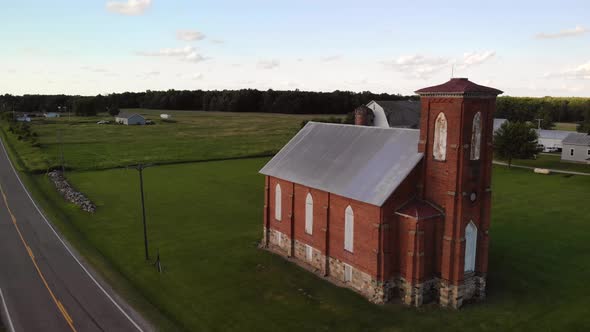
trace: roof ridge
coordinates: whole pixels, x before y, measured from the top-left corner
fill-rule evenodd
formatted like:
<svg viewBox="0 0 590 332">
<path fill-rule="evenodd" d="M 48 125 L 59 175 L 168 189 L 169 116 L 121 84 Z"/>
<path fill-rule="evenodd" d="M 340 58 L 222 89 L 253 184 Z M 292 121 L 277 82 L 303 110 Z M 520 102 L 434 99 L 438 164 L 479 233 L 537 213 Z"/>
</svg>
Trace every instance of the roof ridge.
<svg viewBox="0 0 590 332">
<path fill-rule="evenodd" d="M 308 121 L 308 124 L 318 124 L 322 125 L 341 126 L 347 126 L 352 127 L 361 128 L 369 130 L 400 130 L 415 131 L 419 131 L 419 129 L 410 128 L 396 127 L 385 127 L 369 126 L 357 125 L 353 124 L 337 123 L 322 122 L 314 121 Z"/>
</svg>

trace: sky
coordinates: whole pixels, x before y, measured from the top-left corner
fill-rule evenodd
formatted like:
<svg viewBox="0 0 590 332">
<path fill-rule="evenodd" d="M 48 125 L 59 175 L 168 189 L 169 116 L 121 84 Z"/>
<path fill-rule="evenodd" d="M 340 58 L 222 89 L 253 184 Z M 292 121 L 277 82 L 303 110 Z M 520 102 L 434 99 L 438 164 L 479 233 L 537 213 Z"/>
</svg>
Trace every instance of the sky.
<svg viewBox="0 0 590 332">
<path fill-rule="evenodd" d="M 590 96 L 590 1 L 446 1 L 252 0 L 248 1 L 120 0 L 0 0 L 0 94 L 68 94 L 91 95 L 130 91 L 181 89 L 196 90 L 255 88 L 259 89 L 328 91 L 341 90 L 411 94 L 417 89 L 445 82 L 451 77 L 466 77 L 479 84 L 495 87 L 512 96 Z"/>
</svg>

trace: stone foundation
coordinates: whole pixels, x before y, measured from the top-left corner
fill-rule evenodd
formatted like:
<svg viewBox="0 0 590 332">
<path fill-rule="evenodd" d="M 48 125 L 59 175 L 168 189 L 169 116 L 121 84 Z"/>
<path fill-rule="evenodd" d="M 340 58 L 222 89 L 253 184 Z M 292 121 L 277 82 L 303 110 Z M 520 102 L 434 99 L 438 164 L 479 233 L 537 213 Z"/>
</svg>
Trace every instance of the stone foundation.
<svg viewBox="0 0 590 332">
<path fill-rule="evenodd" d="M 269 239 L 269 246 L 277 251 L 281 252 L 283 255 L 290 256 L 292 255 L 291 249 L 291 239 L 287 235 L 273 229 L 270 229 L 268 233 Z"/>
<path fill-rule="evenodd" d="M 464 303 L 485 300 L 485 295 L 486 279 L 482 276 L 470 275 L 472 276 L 466 276 L 465 282 L 461 285 L 452 285 L 445 281 L 441 281 L 439 286 L 440 298 L 439 302 L 441 306 L 446 307 L 454 308 L 456 309 L 461 307 Z"/>
<path fill-rule="evenodd" d="M 323 273 L 325 269 L 326 256 L 322 254 L 320 250 L 314 248 L 295 239 L 295 248 L 294 257 L 307 264 L 315 270 L 317 270 L 316 273 Z M 308 253 L 307 251 L 309 247 L 312 253 L 311 257 L 308 257 Z"/>
<path fill-rule="evenodd" d="M 435 278 L 416 284 L 406 281 L 403 277 L 399 277 L 398 284 L 399 296 L 403 303 L 413 306 L 418 307 L 426 303 L 428 303 L 438 300 L 439 286 L 440 282 L 438 278 Z"/>
<path fill-rule="evenodd" d="M 430 302 L 438 302 L 442 307 L 458 308 L 468 302 L 483 300 L 485 296 L 486 279 L 482 276 L 467 275 L 464 284 L 457 286 L 440 279 L 435 278 L 416 284 L 409 282 L 402 277 L 398 277 L 385 282 L 376 280 L 366 273 L 333 257 L 326 258 L 321 251 L 295 239 L 292 253 L 291 240 L 287 235 L 272 229 L 268 231 L 265 228 L 264 233 L 265 238 L 263 244 L 266 244 L 266 236 L 269 236 L 267 249 L 288 258 L 292 259 L 299 265 L 319 275 L 327 278 L 336 285 L 349 288 L 363 295 L 370 301 L 377 304 L 387 303 L 395 298 L 400 298 L 404 304 L 417 307 Z M 345 271 L 346 265 L 351 268 L 350 280 L 347 279 Z M 308 250 L 311 250 L 311 256 L 308 255 Z"/>
<path fill-rule="evenodd" d="M 343 285 L 356 291 L 369 299 L 370 302 L 381 304 L 389 301 L 392 290 L 396 285 L 392 282 L 381 282 L 374 279 L 368 274 L 335 258 L 329 257 L 329 276 L 338 281 Z M 351 271 L 350 280 L 347 280 L 345 273 L 345 266 L 350 266 Z"/>
</svg>

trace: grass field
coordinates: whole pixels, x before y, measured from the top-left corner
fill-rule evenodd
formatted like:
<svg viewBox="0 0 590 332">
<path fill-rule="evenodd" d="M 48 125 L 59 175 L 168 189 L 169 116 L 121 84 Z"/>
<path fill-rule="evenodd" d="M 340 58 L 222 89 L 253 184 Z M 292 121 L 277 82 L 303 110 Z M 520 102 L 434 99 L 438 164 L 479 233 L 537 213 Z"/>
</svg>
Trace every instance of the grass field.
<svg viewBox="0 0 590 332">
<path fill-rule="evenodd" d="M 515 165 L 527 166 L 541 168 L 556 169 L 560 170 L 582 172 L 586 173 L 590 173 L 590 165 L 586 164 L 566 162 L 562 162 L 560 154 L 551 155 L 547 154 L 539 154 L 536 159 L 515 159 L 511 162 Z"/>
<path fill-rule="evenodd" d="M 177 122 L 146 127 L 98 126 L 95 118 L 73 126 L 65 117 L 52 124 L 35 124 L 42 146 L 36 149 L 7 136 L 10 145 L 19 152 L 11 156 L 24 169 L 35 170 L 57 153 L 53 132 L 59 127 L 63 128 L 67 164 L 77 170 L 68 173 L 69 180 L 98 205 L 97 214 L 90 215 L 63 201 L 44 175 L 23 174 L 28 186 L 50 218 L 77 249 L 126 299 L 162 330 L 221 331 L 308 331 L 590 331 L 590 318 L 587 314 L 590 292 L 585 282 L 590 278 L 590 206 L 585 198 L 590 197 L 590 177 L 554 175 L 542 176 L 523 170 L 494 167 L 490 265 L 487 300 L 481 304 L 467 306 L 460 311 L 444 310 L 432 305 L 417 309 L 395 304 L 376 306 L 349 290 L 339 288 L 274 255 L 255 248 L 262 235 L 263 178 L 256 172 L 269 159 L 259 158 L 164 165 L 147 169 L 144 173 L 148 229 L 152 259 L 159 249 L 165 273 L 158 274 L 151 263 L 144 261 L 137 171 L 122 169 L 80 171 L 84 169 L 106 168 L 139 161 L 170 162 L 244 156 L 233 148 L 245 142 L 262 142 L 262 147 L 247 151 L 254 154 L 279 149 L 298 128 L 305 116 L 250 115 L 174 112 Z M 177 152 L 172 151 L 175 140 L 161 139 L 174 136 L 183 131 Z M 86 151 L 101 151 L 104 160 Z M 547 165 L 555 160 L 539 160 Z M 153 111 L 151 116 L 154 120 L 159 112 Z M 151 160 L 142 159 L 149 153 Z"/>
<path fill-rule="evenodd" d="M 96 117 L 67 117 L 48 119 L 33 119 L 32 130 L 39 135 L 40 148 L 35 148 L 23 143 L 18 149 L 25 170 L 36 172 L 46 171 L 48 167 L 59 165 L 60 157 L 60 139 L 63 144 L 63 154 L 67 168 L 78 170 L 105 169 L 139 163 L 171 163 L 245 157 L 246 156 L 267 156 L 277 152 L 298 130 L 302 121 L 310 119 L 319 115 L 279 115 L 275 114 L 180 111 L 165 111 L 173 116 L 174 122 L 163 122 L 158 115 L 164 111 L 139 109 L 131 111 L 137 112 L 156 122 L 153 126 L 98 125 L 96 122 L 103 119 L 114 120 L 107 115 Z"/>
<path fill-rule="evenodd" d="M 554 127 L 551 129 L 555 130 L 574 131 L 574 132 L 578 130 L 577 129 L 578 124 L 574 123 L 568 123 L 560 122 L 556 122 L 555 124 L 554 122 Z"/>
<path fill-rule="evenodd" d="M 268 159 L 246 159 L 242 160 L 160 166 L 145 171 L 145 181 L 148 222 L 152 257 L 159 248 L 165 272 L 159 275 L 143 258 L 137 173 L 129 170 L 116 170 L 70 173 L 70 180 L 98 204 L 98 214 L 90 216 L 56 199 L 52 206 L 62 213 L 61 222 L 73 227 L 158 308 L 167 316 L 188 330 L 235 331 L 317 330 L 358 331 L 456 331 L 463 330 L 494 331 L 588 331 L 590 323 L 586 310 L 590 295 L 586 282 L 590 277 L 590 228 L 589 224 L 590 206 L 581 197 L 590 197 L 590 177 L 540 176 L 529 172 L 501 167 L 494 168 L 494 197 L 488 298 L 484 304 L 468 306 L 459 311 L 442 310 L 432 305 L 418 310 L 395 304 L 382 306 L 372 305 L 351 291 L 336 287 L 271 254 L 255 248 L 261 236 L 263 181 L 257 171 Z M 43 192 L 50 197 L 56 196 L 45 177 L 35 176 Z"/>
</svg>

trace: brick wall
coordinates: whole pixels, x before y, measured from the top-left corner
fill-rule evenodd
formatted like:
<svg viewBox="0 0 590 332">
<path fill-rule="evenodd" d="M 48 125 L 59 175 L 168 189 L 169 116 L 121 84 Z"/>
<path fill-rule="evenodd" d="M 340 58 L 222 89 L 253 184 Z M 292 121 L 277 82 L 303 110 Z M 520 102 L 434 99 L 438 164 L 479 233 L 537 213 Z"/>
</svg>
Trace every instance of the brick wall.
<svg viewBox="0 0 590 332">
<path fill-rule="evenodd" d="M 440 275 L 442 279 L 456 285 L 461 284 L 464 279 L 465 227 L 471 220 L 478 227 L 478 240 L 476 262 L 476 273 L 484 276 L 487 270 L 488 236 L 491 203 L 490 198 L 491 168 L 493 124 L 493 112 L 495 108 L 495 98 L 465 98 L 422 97 L 421 136 L 420 134 L 419 150 L 425 153 L 424 182 L 423 197 L 441 207 L 445 212 L 441 259 L 440 266 Z M 445 161 L 434 160 L 432 156 L 435 118 L 443 111 L 447 120 L 447 152 Z M 480 160 L 470 161 L 470 152 L 473 118 L 477 112 L 481 112 L 482 120 L 482 132 Z M 470 199 L 471 192 L 478 196 L 473 203 Z"/>
<path fill-rule="evenodd" d="M 368 204 L 275 178 L 269 176 L 268 185 L 269 189 L 267 197 L 269 230 L 279 232 L 288 238 L 295 240 L 303 245 L 307 244 L 318 250 L 323 254 L 349 264 L 362 271 L 374 277 L 377 273 L 377 256 L 379 245 L 379 226 L 381 219 L 381 211 L 380 207 Z M 353 252 L 345 251 L 344 246 L 344 229 L 345 211 L 348 206 L 352 207 L 354 214 L 354 227 Z M 308 192 L 312 195 L 314 207 L 313 230 L 312 234 L 305 233 L 305 217 L 306 199 Z M 275 218 L 275 192 L 277 183 L 281 186 L 282 200 L 282 217 L 280 221 Z M 295 241 L 293 241 L 290 256 L 295 250 Z"/>
</svg>

